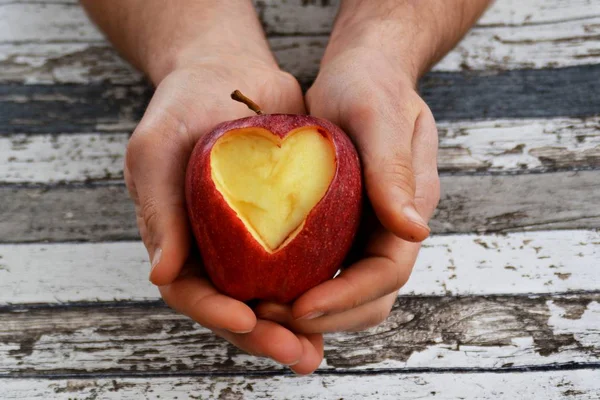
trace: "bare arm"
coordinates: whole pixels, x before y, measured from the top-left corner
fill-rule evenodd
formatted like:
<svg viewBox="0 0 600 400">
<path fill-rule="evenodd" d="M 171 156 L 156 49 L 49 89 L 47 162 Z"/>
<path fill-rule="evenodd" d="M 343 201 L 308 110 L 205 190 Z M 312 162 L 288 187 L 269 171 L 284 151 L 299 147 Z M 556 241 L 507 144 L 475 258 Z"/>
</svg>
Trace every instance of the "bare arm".
<svg viewBox="0 0 600 400">
<path fill-rule="evenodd" d="M 427 71 L 449 51 L 455 46 L 492 2 L 491 0 L 382 0 L 377 2 L 366 0 L 342 0 L 340 9 L 323 63 L 348 48 L 362 46 L 376 49 L 387 56 L 400 68 L 414 80 Z"/>
<path fill-rule="evenodd" d="M 178 67 L 194 63 L 197 58 L 213 54 L 232 53 L 244 53 L 276 65 L 251 2 L 247 0 L 187 0 L 167 1 L 145 0 L 80 0 L 92 20 L 101 28 L 112 43 L 126 59 L 149 76 L 154 83 L 158 83 L 170 72 Z"/>
</svg>

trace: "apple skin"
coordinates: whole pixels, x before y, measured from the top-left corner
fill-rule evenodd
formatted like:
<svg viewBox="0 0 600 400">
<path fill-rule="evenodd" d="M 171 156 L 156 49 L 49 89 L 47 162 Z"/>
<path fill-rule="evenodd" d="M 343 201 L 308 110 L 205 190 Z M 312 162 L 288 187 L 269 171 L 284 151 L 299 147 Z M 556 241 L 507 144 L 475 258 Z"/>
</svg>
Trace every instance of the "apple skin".
<svg viewBox="0 0 600 400">
<path fill-rule="evenodd" d="M 359 157 L 351 141 L 340 128 L 328 121 L 310 116 L 301 115 L 267 114 L 221 123 L 197 143 L 189 161 L 186 177 L 186 199 L 189 218 L 202 258 L 204 267 L 214 285 L 222 292 L 241 301 L 256 299 L 287 303 L 292 301 L 311 288 L 333 277 L 350 248 L 359 225 L 362 206 L 362 181 Z M 302 127 L 315 127 L 323 135 L 327 135 L 334 146 L 336 161 L 336 169 L 328 190 L 323 197 L 308 214 L 301 231 L 284 247 L 272 253 L 267 252 L 247 230 L 244 224 L 217 189 L 211 177 L 210 154 L 215 142 L 228 131 L 252 127 L 263 128 L 284 139 L 289 132 Z"/>
</svg>

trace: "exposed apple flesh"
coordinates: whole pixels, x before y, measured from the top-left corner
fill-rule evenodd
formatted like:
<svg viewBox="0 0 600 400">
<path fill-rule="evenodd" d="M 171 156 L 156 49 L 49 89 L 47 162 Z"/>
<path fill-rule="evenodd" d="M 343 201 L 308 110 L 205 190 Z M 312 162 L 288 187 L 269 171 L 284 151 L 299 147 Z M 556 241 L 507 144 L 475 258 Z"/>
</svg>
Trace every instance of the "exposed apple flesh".
<svg viewBox="0 0 600 400">
<path fill-rule="evenodd" d="M 249 128 L 229 131 L 216 142 L 211 152 L 211 164 L 212 178 L 218 190 L 258 242 L 269 252 L 275 251 L 300 228 L 309 213 L 325 194 L 334 176 L 336 163 L 334 148 L 329 139 L 313 128 L 302 128 L 291 132 L 283 139 L 266 130 L 257 128 Z"/>
<path fill-rule="evenodd" d="M 260 115 L 221 124 L 197 143 L 189 161 L 186 178 L 186 199 L 190 223 L 201 254 L 204 268 L 215 286 L 222 292 L 239 300 L 263 299 L 286 303 L 335 275 L 352 244 L 360 220 L 362 188 L 359 158 L 351 141 L 338 127 L 327 121 L 309 116 L 295 115 Z"/>
</svg>

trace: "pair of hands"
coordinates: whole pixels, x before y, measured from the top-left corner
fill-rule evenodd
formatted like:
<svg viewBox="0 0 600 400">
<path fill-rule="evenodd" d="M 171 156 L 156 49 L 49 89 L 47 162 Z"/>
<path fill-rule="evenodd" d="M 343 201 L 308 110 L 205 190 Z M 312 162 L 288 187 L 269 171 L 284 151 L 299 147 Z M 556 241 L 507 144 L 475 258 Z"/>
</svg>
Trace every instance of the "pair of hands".
<svg viewBox="0 0 600 400">
<path fill-rule="evenodd" d="M 219 54 L 197 58 L 191 63 L 175 68 L 162 79 L 142 120 L 132 136 L 127 150 L 125 172 L 126 183 L 135 205 L 138 224 L 142 238 L 152 261 L 151 281 L 159 287 L 162 297 L 170 307 L 188 316 L 244 351 L 254 355 L 268 357 L 300 374 L 312 373 L 323 360 L 323 332 L 362 330 L 380 323 L 388 316 L 399 289 L 407 281 L 417 256 L 419 244 L 429 233 L 427 223 L 439 200 L 439 182 L 437 172 L 437 132 L 432 114 L 415 90 L 415 82 L 396 68 L 384 55 L 376 50 L 349 47 L 340 50 L 323 62 L 317 79 L 304 98 L 298 82 L 289 74 L 280 70 L 272 59 L 264 59 L 253 53 Z M 194 246 L 186 215 L 184 191 L 185 172 L 194 144 L 218 123 L 250 115 L 245 106 L 230 100 L 229 94 L 237 88 L 253 99 L 268 113 L 306 113 L 329 120 L 341 127 L 355 143 L 361 158 L 367 195 L 377 220 L 359 260 L 335 278 L 310 290 L 290 305 L 262 302 L 253 308 L 218 292 L 202 273 L 198 255 L 191 255 Z"/>
</svg>

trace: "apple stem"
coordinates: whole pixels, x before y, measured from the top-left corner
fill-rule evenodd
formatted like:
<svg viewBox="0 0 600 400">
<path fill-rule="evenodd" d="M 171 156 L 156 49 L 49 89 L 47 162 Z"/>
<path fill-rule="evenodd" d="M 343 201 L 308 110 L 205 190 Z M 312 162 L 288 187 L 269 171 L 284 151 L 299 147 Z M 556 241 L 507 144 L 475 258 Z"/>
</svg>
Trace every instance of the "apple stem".
<svg viewBox="0 0 600 400">
<path fill-rule="evenodd" d="M 253 101 L 249 98 L 247 97 L 238 90 L 235 90 L 235 91 L 231 93 L 231 98 L 236 101 L 243 103 L 251 110 L 255 112 L 258 115 L 264 114 L 263 113 L 260 107 Z"/>
</svg>

